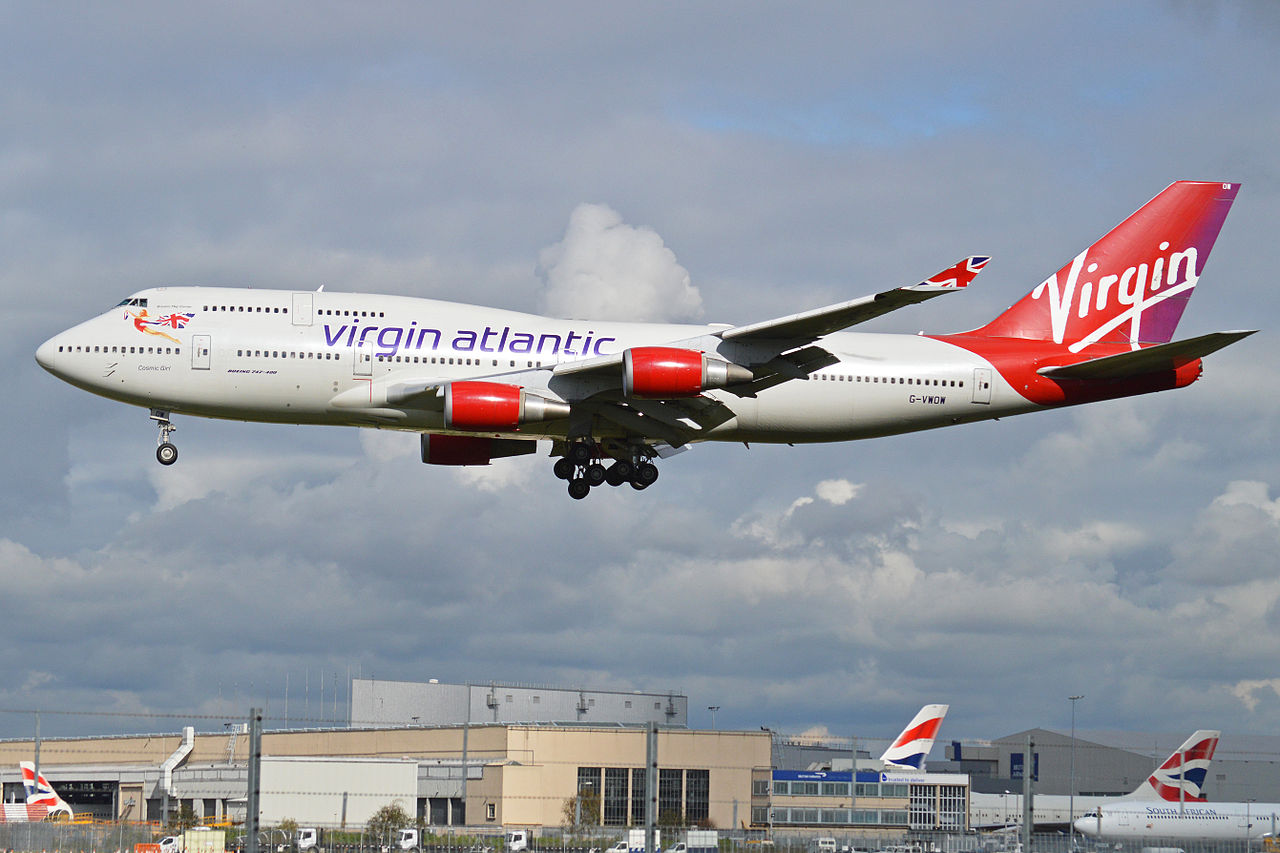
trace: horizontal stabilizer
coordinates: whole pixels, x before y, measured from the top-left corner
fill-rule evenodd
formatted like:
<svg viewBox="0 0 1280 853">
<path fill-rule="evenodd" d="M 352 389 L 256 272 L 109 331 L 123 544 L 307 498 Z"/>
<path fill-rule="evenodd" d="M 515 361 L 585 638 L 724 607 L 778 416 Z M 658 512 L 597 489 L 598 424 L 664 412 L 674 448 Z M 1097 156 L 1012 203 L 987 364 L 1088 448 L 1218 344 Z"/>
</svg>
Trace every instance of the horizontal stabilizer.
<svg viewBox="0 0 1280 853">
<path fill-rule="evenodd" d="M 1196 359 L 1201 358 L 1255 333 L 1257 330 L 1212 333 L 1194 338 L 1155 345 L 1129 352 L 1099 358 L 1075 364 L 1041 368 L 1036 372 L 1051 379 L 1096 380 L 1119 379 L 1176 369 Z"/>
</svg>

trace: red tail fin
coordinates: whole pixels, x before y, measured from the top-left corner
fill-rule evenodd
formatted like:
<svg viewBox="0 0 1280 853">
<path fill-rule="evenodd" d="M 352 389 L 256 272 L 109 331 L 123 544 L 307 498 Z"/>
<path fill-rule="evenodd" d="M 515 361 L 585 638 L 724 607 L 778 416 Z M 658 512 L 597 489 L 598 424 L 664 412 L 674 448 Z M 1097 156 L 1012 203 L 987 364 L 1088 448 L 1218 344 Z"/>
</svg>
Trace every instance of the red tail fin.
<svg viewBox="0 0 1280 853">
<path fill-rule="evenodd" d="M 1097 342 L 1127 343 L 1136 349 L 1139 344 L 1169 342 L 1239 188 L 1240 184 L 1181 181 L 1175 182 L 986 326 L 972 334 L 1053 341 L 1075 352 Z"/>
</svg>

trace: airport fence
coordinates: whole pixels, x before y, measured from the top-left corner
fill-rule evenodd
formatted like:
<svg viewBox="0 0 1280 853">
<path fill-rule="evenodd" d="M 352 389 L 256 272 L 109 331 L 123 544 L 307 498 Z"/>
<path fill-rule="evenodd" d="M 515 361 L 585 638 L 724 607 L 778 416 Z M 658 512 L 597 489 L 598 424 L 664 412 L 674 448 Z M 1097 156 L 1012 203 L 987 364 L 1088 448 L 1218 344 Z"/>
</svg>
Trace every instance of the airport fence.
<svg viewBox="0 0 1280 853">
<path fill-rule="evenodd" d="M 123 822 L 86 824 L 33 822 L 29 823 L 0 823 L 0 853 L 133 853 L 135 845 L 155 842 L 159 837 L 155 825 Z M 1002 833 L 915 833 L 880 836 L 842 835 L 837 832 L 823 835 L 835 840 L 838 853 L 1024 853 L 1018 835 Z M 1260 842 L 1199 842 L 1171 839 L 1148 839 L 1140 842 L 1104 843 L 1057 833 L 1033 835 L 1030 853 L 1265 853 Z M 720 853 L 817 853 L 815 834 L 751 831 L 720 831 Z M 531 853 L 601 853 L 620 836 L 617 827 L 591 832 L 573 832 L 547 826 L 532 838 Z M 492 826 L 472 830 L 457 828 L 438 834 L 424 834 L 419 853 L 505 853 L 504 837 L 494 834 Z M 322 845 L 323 853 L 401 853 L 389 839 L 357 832 L 350 833 L 336 843 Z M 279 830 L 264 830 L 259 840 L 262 853 L 297 853 L 273 833 Z M 227 836 L 228 850 L 242 851 L 245 843 L 233 832 Z M 665 847 L 678 840 L 677 836 L 666 839 Z"/>
<path fill-rule="evenodd" d="M 21 853 L 115 853 L 122 850 L 131 853 L 137 844 L 156 841 L 155 829 L 149 824 L 113 823 L 81 824 L 48 822 L 26 822 L 22 823 L 0 823 L 0 851 L 17 851 Z"/>
</svg>

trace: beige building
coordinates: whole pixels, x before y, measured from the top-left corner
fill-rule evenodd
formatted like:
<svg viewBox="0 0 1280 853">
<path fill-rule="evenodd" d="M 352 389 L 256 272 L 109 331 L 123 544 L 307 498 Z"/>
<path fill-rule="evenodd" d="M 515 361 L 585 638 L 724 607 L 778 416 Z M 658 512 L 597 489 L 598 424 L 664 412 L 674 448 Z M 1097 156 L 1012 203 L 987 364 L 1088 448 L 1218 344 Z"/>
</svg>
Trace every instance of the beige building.
<svg viewBox="0 0 1280 853">
<path fill-rule="evenodd" d="M 369 758 L 414 759 L 417 763 L 417 801 L 407 809 L 431 825 L 559 827 L 564 821 L 565 802 L 581 791 L 596 793 L 601 825 L 621 827 L 643 823 L 647 727 L 481 724 L 468 726 L 322 730 L 265 732 L 262 737 L 263 757 Z M 43 740 L 40 749 L 41 771 L 75 808 L 105 817 L 156 821 L 186 805 L 204 820 L 242 819 L 247 781 L 248 736 L 238 733 L 173 734 Z M 680 728 L 657 731 L 658 809 L 663 816 L 725 829 L 745 826 L 768 805 L 768 786 L 753 785 L 753 777 L 767 780 L 772 756 L 768 732 L 697 731 Z M 0 741 L 0 775 L 7 799 L 17 791 L 19 760 L 30 760 L 35 748 L 31 741 Z M 268 789 L 270 780 L 264 776 L 262 821 L 267 825 L 295 815 L 269 813 L 270 803 L 291 801 Z M 378 797 L 378 791 L 328 791 L 319 794 Z M 76 803 L 75 791 L 95 790 L 93 803 Z M 361 814 L 379 804 L 362 802 Z"/>
</svg>

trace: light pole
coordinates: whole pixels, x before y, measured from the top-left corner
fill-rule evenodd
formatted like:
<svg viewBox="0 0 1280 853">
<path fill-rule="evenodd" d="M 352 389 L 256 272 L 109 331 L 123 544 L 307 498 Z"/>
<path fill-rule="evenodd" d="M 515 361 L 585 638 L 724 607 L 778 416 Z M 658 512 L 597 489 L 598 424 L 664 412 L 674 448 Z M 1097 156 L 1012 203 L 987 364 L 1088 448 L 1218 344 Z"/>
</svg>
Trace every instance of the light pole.
<svg viewBox="0 0 1280 853">
<path fill-rule="evenodd" d="M 714 705 L 712 706 L 708 706 L 708 710 L 710 711 L 712 720 L 712 726 L 713 730 L 716 730 L 716 724 L 715 715 L 716 711 L 720 710 L 720 706 Z"/>
<path fill-rule="evenodd" d="M 1069 794 L 1069 818 L 1068 822 L 1069 828 L 1070 849 L 1074 852 L 1074 791 L 1075 787 L 1074 776 L 1075 754 L 1075 720 L 1076 702 L 1085 697 L 1081 694 L 1068 697 L 1071 704 L 1071 746 Z"/>
</svg>

